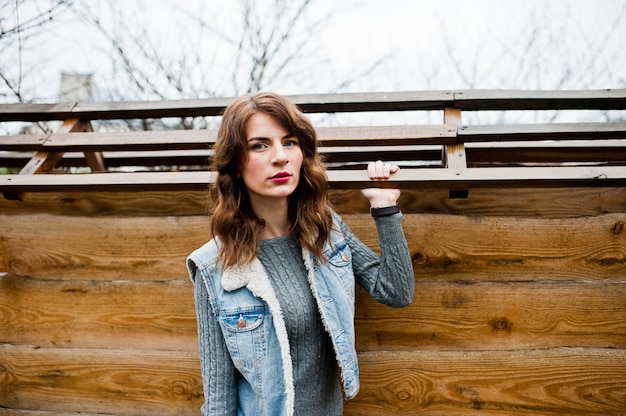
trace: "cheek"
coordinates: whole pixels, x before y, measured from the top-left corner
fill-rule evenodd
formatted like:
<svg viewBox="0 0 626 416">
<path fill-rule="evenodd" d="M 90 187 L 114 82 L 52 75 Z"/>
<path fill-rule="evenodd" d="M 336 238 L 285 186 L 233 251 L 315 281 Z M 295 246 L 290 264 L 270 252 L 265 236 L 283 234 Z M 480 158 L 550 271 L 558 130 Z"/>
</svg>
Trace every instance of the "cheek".
<svg viewBox="0 0 626 416">
<path fill-rule="evenodd" d="M 295 151 L 293 156 L 291 159 L 291 163 L 292 163 L 299 168 L 298 169 L 299 171 L 303 164 L 304 156 L 302 150 L 300 150 L 296 152 Z"/>
<path fill-rule="evenodd" d="M 241 171 L 241 175 L 245 181 L 249 179 L 257 177 L 259 175 L 261 168 L 261 164 L 258 158 L 248 157 L 243 163 Z"/>
<path fill-rule="evenodd" d="M 266 164 L 266 162 L 261 155 L 252 153 L 250 153 L 246 158 L 243 163 L 243 169 L 249 171 L 255 171 Z"/>
</svg>

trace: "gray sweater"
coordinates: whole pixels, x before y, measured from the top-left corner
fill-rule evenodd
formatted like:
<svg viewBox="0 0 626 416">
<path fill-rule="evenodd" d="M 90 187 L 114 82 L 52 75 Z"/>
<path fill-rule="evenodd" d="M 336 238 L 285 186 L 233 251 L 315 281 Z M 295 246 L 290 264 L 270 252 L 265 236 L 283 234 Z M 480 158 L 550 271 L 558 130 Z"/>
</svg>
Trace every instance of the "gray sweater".
<svg viewBox="0 0 626 416">
<path fill-rule="evenodd" d="M 343 414 L 343 402 L 337 365 L 330 339 L 323 326 L 315 300 L 311 292 L 299 245 L 292 234 L 258 242 L 258 257 L 270 279 L 283 313 L 290 343 L 295 387 L 295 415 L 319 415 L 330 416 Z M 363 286 L 377 299 L 379 292 L 413 291 L 412 282 L 395 281 L 393 276 L 405 276 L 412 266 L 400 220 L 400 213 L 391 216 L 375 218 L 381 246 L 381 259 L 360 241 L 345 224 L 341 223 L 342 230 L 352 253 L 355 272 L 361 274 Z M 227 397 L 235 393 L 233 386 L 226 380 L 235 380 L 237 375 L 222 337 L 218 321 L 211 312 L 206 291 L 198 278 L 195 286 L 196 306 L 199 310 L 198 319 L 205 321 L 207 333 L 201 335 L 200 342 L 208 343 L 210 357 L 203 357 L 203 380 L 205 384 L 205 394 L 216 397 Z M 213 403 L 216 414 L 236 415 L 236 409 L 221 409 L 222 413 L 217 413 L 220 403 Z"/>
</svg>

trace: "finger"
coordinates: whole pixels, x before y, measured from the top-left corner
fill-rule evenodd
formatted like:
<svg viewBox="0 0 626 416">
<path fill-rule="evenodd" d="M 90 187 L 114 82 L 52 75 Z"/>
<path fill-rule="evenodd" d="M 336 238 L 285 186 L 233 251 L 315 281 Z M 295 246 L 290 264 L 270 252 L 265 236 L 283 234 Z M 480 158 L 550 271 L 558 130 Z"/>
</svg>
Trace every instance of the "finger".
<svg viewBox="0 0 626 416">
<path fill-rule="evenodd" d="M 372 179 L 375 178 L 376 168 L 376 166 L 374 162 L 370 162 L 367 167 L 369 179 L 370 178 Z"/>
<path fill-rule="evenodd" d="M 380 160 L 379 160 L 375 162 L 376 170 L 376 177 L 379 178 L 383 178 L 384 176 L 384 165 L 382 161 Z"/>
<path fill-rule="evenodd" d="M 385 179 L 389 178 L 390 174 L 390 165 L 385 163 L 383 166 L 383 173 L 382 178 L 386 178 Z"/>
</svg>

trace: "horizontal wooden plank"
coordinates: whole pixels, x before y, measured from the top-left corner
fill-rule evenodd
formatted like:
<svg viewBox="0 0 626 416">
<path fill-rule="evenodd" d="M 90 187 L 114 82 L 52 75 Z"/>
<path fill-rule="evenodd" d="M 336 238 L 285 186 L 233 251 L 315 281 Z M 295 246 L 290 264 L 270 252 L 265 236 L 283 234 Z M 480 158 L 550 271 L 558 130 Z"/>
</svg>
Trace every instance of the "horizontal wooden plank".
<svg viewBox="0 0 626 416">
<path fill-rule="evenodd" d="M 373 186 L 418 189 L 434 189 L 439 188 L 458 189 L 512 187 L 526 188 L 555 187 L 585 187 L 626 186 L 626 166 L 605 166 L 599 167 L 589 166 L 563 167 L 500 167 L 457 169 L 434 169 L 430 168 L 414 169 L 408 168 L 400 170 L 390 180 L 379 181 L 374 184 L 360 171 L 329 171 L 328 175 L 331 186 L 336 189 L 355 188 L 360 189 Z"/>
<path fill-rule="evenodd" d="M 98 133 L 90 132 L 55 134 L 50 136 L 40 135 L 5 136 L 0 138 L 0 148 L 8 150 L 35 150 L 63 152 L 106 151 L 144 151 L 194 149 L 208 149 L 214 144 L 217 137 L 217 130 L 164 130 L 158 131 L 109 132 Z M 322 127 L 317 129 L 319 139 L 324 147 L 334 146 L 379 145 L 389 146 L 418 144 L 422 145 L 433 144 L 446 144 L 456 142 L 456 127 L 447 125 L 418 125 L 412 126 L 329 127 Z"/>
<path fill-rule="evenodd" d="M 382 146 L 371 145 L 367 146 L 347 146 L 319 147 L 318 152 L 323 156 L 325 164 L 360 162 L 366 160 L 370 161 L 377 157 L 383 160 L 401 161 L 406 160 L 441 160 L 442 146 L 434 145 L 410 145 Z M 153 151 L 149 150 L 131 151 L 106 151 L 102 152 L 108 167 L 127 166 L 133 166 L 137 167 L 144 166 L 205 166 L 208 171 L 209 159 L 213 154 L 212 149 L 204 149 Z M 0 151 L 0 166 L 13 165 L 22 165 L 32 158 L 32 153 L 26 152 L 6 152 Z M 84 153 L 78 152 L 66 152 L 57 166 L 86 166 L 84 159 Z"/>
<path fill-rule="evenodd" d="M 151 217 L 188 216 L 192 215 L 201 216 L 206 215 L 210 202 L 208 191 L 201 191 L 161 192 L 148 192 L 126 193 L 122 195 L 116 192 L 58 193 L 32 193 L 23 201 L 8 200 L 0 197 L 0 213 L 8 215 L 41 214 L 47 214 L 71 216 L 90 216 L 94 217 L 113 216 L 138 216 Z"/>
<path fill-rule="evenodd" d="M 626 139 L 626 122 L 606 122 L 604 123 L 542 123 L 532 124 L 459 126 L 458 133 L 459 141 L 466 142 L 507 141 L 540 140 L 556 140 L 595 139 L 599 140 L 616 139 Z"/>
<path fill-rule="evenodd" d="M 49 136 L 48 134 L 24 134 L 22 135 L 0 136 L 0 149 L 4 151 L 35 151 L 40 150 L 43 144 Z"/>
<path fill-rule="evenodd" d="M 576 415 L 621 415 L 626 413 L 626 365 L 626 349 L 597 349 L 563 348 L 546 350 L 473 352 L 469 351 L 431 351 L 363 353 L 358 356 L 361 373 L 361 391 L 355 399 L 346 403 L 344 415 L 433 415 L 438 416 L 483 414 L 492 416 L 535 415 L 539 416 Z"/>
<path fill-rule="evenodd" d="M 28 410 L 18 409 L 10 409 L 4 408 L 0 414 L 3 416 L 103 416 L 103 413 L 87 413 L 79 411 L 63 411 L 59 412 L 55 411 Z"/>
<path fill-rule="evenodd" d="M 440 110 L 448 106 L 452 106 L 466 110 L 533 110 L 556 109 L 626 109 L 626 89 L 614 89 L 612 90 L 575 90 L 571 91 L 525 90 L 459 90 L 359 93 L 293 95 L 288 97 L 305 112 L 316 113 L 375 111 Z M 75 103 L 43 104 L 0 104 L 0 121 L 38 121 L 70 118 L 75 117 L 92 120 L 97 119 L 116 119 L 182 117 L 218 116 L 234 98 L 212 98 L 168 101 Z"/>
<path fill-rule="evenodd" d="M 626 213 L 588 217 L 553 219 L 540 219 L 529 217 L 517 218 L 512 216 L 496 217 L 476 217 L 418 214 L 404 213 L 403 226 L 413 261 L 414 270 L 417 281 L 435 279 L 464 282 L 499 281 L 623 281 L 626 275 L 626 232 L 624 228 Z M 373 222 L 365 216 L 343 214 L 344 219 L 359 238 L 373 249 L 378 250 L 378 240 Z"/>
<path fill-rule="evenodd" d="M 551 281 L 555 280 L 618 281 L 626 276 L 626 248 L 625 213 L 586 217 L 554 219 L 540 219 L 531 217 L 472 217 L 457 215 L 414 214 L 404 212 L 403 225 L 413 260 L 416 279 L 442 279 L 452 281 Z M 71 215 L 25 214 L 0 216 L 0 270 L 18 275 L 45 279 L 134 280 L 187 280 L 184 262 L 187 255 L 210 239 L 210 217 L 201 215 L 176 217 L 120 217 L 113 215 L 89 217 Z M 342 214 L 346 222 L 365 243 L 374 249 L 378 248 L 375 226 L 369 214 Z"/>
<path fill-rule="evenodd" d="M 187 281 L 188 277 L 185 264 L 185 257 L 210 239 L 210 219 L 206 216 L 180 217 L 164 217 L 157 220 L 153 217 L 128 218 L 111 216 L 97 218 L 45 215 L 13 216 L 0 215 L 0 227 L 2 234 L 0 241 L 0 271 L 25 276 L 48 279 L 131 280 Z"/>
<path fill-rule="evenodd" d="M 454 95 L 454 106 L 463 110 L 517 110 L 592 109 L 604 110 L 615 109 L 626 109 L 626 89 L 603 89 L 601 90 L 455 90 Z"/>
<path fill-rule="evenodd" d="M 234 98 L 221 98 L 132 102 L 83 102 L 63 104 L 0 104 L 0 121 L 36 121 L 71 118 L 78 118 L 91 120 L 100 119 L 118 119 L 219 116 L 225 108 Z M 287 97 L 305 112 L 316 113 L 379 111 L 436 110 L 452 104 L 453 91 L 417 91 L 413 92 L 352 93 L 338 94 L 322 94 L 292 95 Z"/>
<path fill-rule="evenodd" d="M 0 408 L 19 409 L 38 411 L 100 413 L 110 415 L 153 415 L 160 414 L 197 415 L 202 402 L 203 393 L 198 355 L 194 352 L 129 349 L 112 350 L 106 349 L 54 349 L 20 346 L 0 345 Z"/>
<path fill-rule="evenodd" d="M 384 92 L 358 93 L 294 95 L 288 96 L 290 100 L 300 107 L 304 112 L 313 113 L 356 112 L 381 111 L 433 110 L 443 110 L 446 106 L 453 105 L 453 90 L 431 90 L 430 91 Z"/>
<path fill-rule="evenodd" d="M 387 146 L 410 145 L 439 145 L 456 143 L 456 139 L 457 131 L 456 126 L 445 124 L 439 124 L 435 125 L 380 126 L 358 127 L 328 127 L 316 128 L 321 147 L 342 146 Z"/>
<path fill-rule="evenodd" d="M 524 351 L 430 351 L 359 353 L 361 389 L 357 397 L 345 404 L 345 415 L 447 415 L 452 414 L 527 415 L 619 415 L 626 410 L 624 399 L 626 380 L 626 370 L 622 364 L 626 358 L 625 349 L 606 349 L 559 348 Z M 0 404 L 4 408 L 56 412 L 105 413 L 109 415 L 197 414 L 202 398 L 198 358 L 187 354 L 149 350 L 55 349 L 3 346 L 0 350 L 0 364 L 5 369 L 0 376 L 5 387 Z"/>
<path fill-rule="evenodd" d="M 546 166 L 557 166 L 563 164 L 626 164 L 626 140 L 581 140 L 564 143 L 552 141 L 520 142 L 475 142 L 465 144 L 465 150 L 469 167 L 541 165 Z M 442 146 L 436 145 L 358 146 L 319 147 L 319 151 L 329 169 L 356 167 L 374 159 L 396 162 L 401 166 L 442 166 Z M 143 151 L 104 151 L 103 155 L 106 165 L 110 169 L 122 167 L 163 167 L 172 166 L 176 169 L 209 170 L 212 150 L 207 148 L 203 150 L 194 149 L 190 150 Z M 33 157 L 31 152 L 0 152 L 0 167 L 22 167 Z M 80 167 L 88 167 L 83 152 L 67 152 L 57 164 L 57 168 Z"/>
<path fill-rule="evenodd" d="M 49 104 L 37 103 L 32 103 L 0 104 L 0 121 L 30 121 L 34 122 L 38 121 L 57 120 L 72 118 L 72 110 L 78 103 L 72 102 L 67 103 L 53 103 Z"/>
<path fill-rule="evenodd" d="M 414 302 L 408 308 L 392 309 L 375 302 L 361 288 L 358 293 L 356 312 L 357 348 L 361 351 L 416 350 L 505 350 L 547 348 L 566 346 L 609 348 L 626 348 L 626 282 L 479 282 L 472 284 L 435 280 L 417 279 Z M 0 276 L 0 324 L 3 328 L 2 341 L 7 344 L 73 348 L 123 348 L 197 351 L 197 332 L 193 299 L 193 286 L 189 280 L 167 281 L 143 281 L 123 280 L 101 281 L 72 279 L 60 280 L 43 280 L 11 275 Z"/>
<path fill-rule="evenodd" d="M 158 150 L 203 149 L 207 149 L 213 145 L 217 136 L 217 130 L 162 130 L 158 131 L 145 131 L 98 133 L 91 132 L 58 134 L 51 135 L 42 145 L 42 149 L 48 151 L 125 151 Z"/>
<path fill-rule="evenodd" d="M 376 302 L 363 290 L 358 291 L 356 314 L 357 348 L 361 351 L 464 350 L 508 350 L 565 347 L 626 348 L 626 281 L 613 283 L 564 281 L 542 282 L 479 282 L 473 284 L 418 278 L 416 282 L 416 292 L 412 305 L 406 308 L 392 309 Z"/>
<path fill-rule="evenodd" d="M 6 274 L 0 277 L 0 325 L 3 329 L 1 342 L 16 345 L 29 345 L 41 347 L 132 349 L 153 349 L 179 351 L 197 351 L 197 331 L 193 295 L 193 284 L 189 279 L 154 281 L 115 280 L 107 282 L 88 280 L 43 280 Z"/>
<path fill-rule="evenodd" d="M 373 182 L 368 178 L 364 170 L 328 170 L 329 185 L 335 189 L 360 189 L 374 186 L 381 187 L 395 187 L 405 189 L 435 189 L 505 188 L 509 187 L 526 188 L 559 187 L 626 187 L 626 166 L 566 166 L 562 167 L 497 167 L 460 169 L 406 168 L 399 171 L 389 180 Z M 183 171 L 179 172 L 141 172 L 84 174 L 0 175 L 0 192 L 11 194 L 26 192 L 108 191 L 112 191 L 199 190 L 206 189 L 214 179 L 214 172 L 203 172 Z"/>
<path fill-rule="evenodd" d="M 626 212 L 626 188 L 584 188 L 512 189 L 473 189 L 468 199 L 449 199 L 448 190 L 418 190 L 404 189 L 399 200 L 404 213 L 463 215 L 468 217 L 483 216 L 492 217 L 496 216 L 546 218 L 561 218 L 592 217 L 606 214 Z M 22 202 L 0 198 L 0 212 L 7 215 L 50 214 L 73 216 L 146 216 L 150 217 L 173 216 L 206 215 L 211 205 L 207 190 L 191 191 L 138 192 L 134 193 L 98 192 L 34 193 Z M 331 190 L 330 197 L 334 209 L 341 214 L 369 214 L 369 204 L 358 190 Z"/>
</svg>

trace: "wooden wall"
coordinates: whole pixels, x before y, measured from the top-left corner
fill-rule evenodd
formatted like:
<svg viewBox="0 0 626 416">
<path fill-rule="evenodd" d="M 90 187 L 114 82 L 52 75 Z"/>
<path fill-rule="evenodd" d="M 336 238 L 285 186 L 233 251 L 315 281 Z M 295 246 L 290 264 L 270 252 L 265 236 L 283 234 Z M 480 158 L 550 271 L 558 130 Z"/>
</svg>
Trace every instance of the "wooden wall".
<svg viewBox="0 0 626 416">
<path fill-rule="evenodd" d="M 416 295 L 410 308 L 393 309 L 377 304 L 359 291 L 356 321 L 362 388 L 357 398 L 346 404 L 346 415 L 626 415 L 626 188 L 599 188 L 595 189 L 471 189 L 467 199 L 448 199 L 447 190 L 405 191 L 402 196 L 403 220 L 415 268 Z M 208 239 L 209 218 L 205 214 L 205 192 L 89 193 L 33 194 L 23 202 L 0 200 L 0 415 L 198 415 L 202 399 L 192 288 L 183 262 L 189 253 Z M 334 191 L 335 207 L 363 240 L 377 250 L 374 224 L 358 191 Z"/>
</svg>

